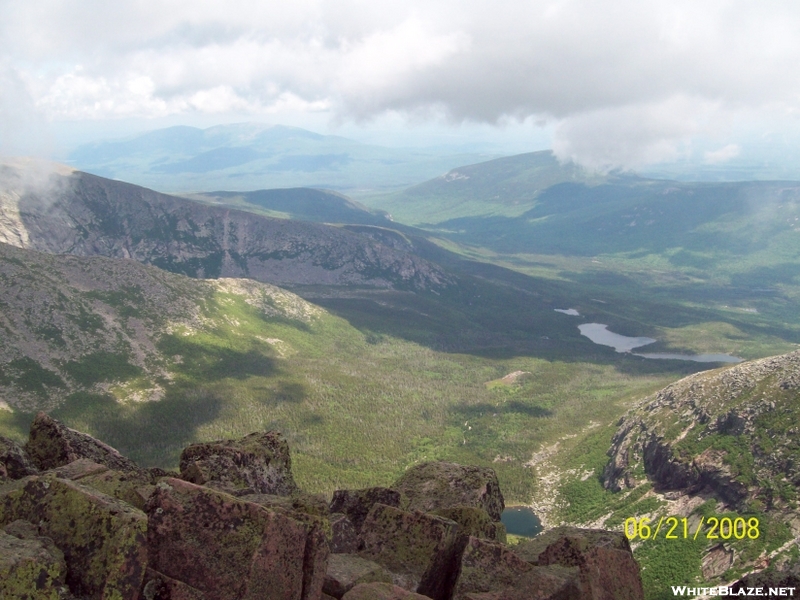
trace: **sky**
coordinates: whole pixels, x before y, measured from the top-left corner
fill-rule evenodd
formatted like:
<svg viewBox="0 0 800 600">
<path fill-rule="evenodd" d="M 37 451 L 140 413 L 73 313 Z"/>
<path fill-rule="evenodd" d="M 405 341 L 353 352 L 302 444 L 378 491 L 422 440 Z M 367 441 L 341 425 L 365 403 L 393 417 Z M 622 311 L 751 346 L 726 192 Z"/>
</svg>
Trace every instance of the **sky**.
<svg viewBox="0 0 800 600">
<path fill-rule="evenodd" d="M 52 155 L 70 144 L 180 124 L 200 126 L 246 121 L 293 125 L 386 145 L 486 144 L 509 153 L 550 148 L 561 158 L 599 169 L 643 169 L 690 163 L 714 169 L 734 163 L 800 169 L 800 99 L 800 3 L 792 1 L 678 0 L 389 0 L 225 0 L 125 0 L 0 0 L 0 154 Z"/>
</svg>

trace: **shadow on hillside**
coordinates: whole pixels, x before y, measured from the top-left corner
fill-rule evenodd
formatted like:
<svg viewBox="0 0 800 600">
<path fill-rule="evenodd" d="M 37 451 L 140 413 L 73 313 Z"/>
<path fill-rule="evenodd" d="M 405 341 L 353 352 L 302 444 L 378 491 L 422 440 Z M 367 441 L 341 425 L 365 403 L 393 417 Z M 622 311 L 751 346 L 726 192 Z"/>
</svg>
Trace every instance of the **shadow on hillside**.
<svg viewBox="0 0 800 600">
<path fill-rule="evenodd" d="M 472 404 L 460 403 L 450 407 L 451 412 L 463 419 L 472 419 L 487 415 L 521 414 L 527 416 L 541 418 L 552 416 L 553 412 L 549 409 L 515 400 L 498 405 L 500 406 L 487 403 Z"/>
</svg>

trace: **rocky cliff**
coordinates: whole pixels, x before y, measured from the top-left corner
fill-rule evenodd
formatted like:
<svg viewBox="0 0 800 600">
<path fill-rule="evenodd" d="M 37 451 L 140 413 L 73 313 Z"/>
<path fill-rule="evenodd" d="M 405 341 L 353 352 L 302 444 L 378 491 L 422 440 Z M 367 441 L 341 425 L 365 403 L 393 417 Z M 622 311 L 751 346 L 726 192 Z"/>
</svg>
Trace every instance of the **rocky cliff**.
<svg viewBox="0 0 800 600">
<path fill-rule="evenodd" d="M 439 267 L 408 252 L 387 246 L 344 229 L 318 224 L 270 218 L 166 195 L 144 188 L 79 172 L 39 174 L 33 182 L 26 166 L 1 165 L 0 170 L 0 242 L 51 253 L 129 258 L 170 271 L 203 278 L 245 277 L 278 285 L 318 284 L 331 285 L 359 285 L 420 291 L 443 288 L 453 280 Z"/>
<path fill-rule="evenodd" d="M 502 510 L 503 500 L 494 471 L 444 463 L 418 465 L 392 487 L 337 491 L 330 505 L 323 498 L 307 494 L 294 485 L 288 445 L 278 432 L 255 433 L 240 440 L 223 440 L 190 446 L 182 453 L 180 473 L 141 469 L 112 448 L 39 413 L 31 426 L 30 438 L 24 447 L 0 437 L 0 596 L 31 599 L 210 600 L 407 600 L 642 599 L 639 568 L 622 533 L 560 527 L 517 549 L 505 546 L 503 528 L 496 520 L 496 509 Z"/>
<path fill-rule="evenodd" d="M 800 350 L 792 353 L 743 363 L 727 368 L 699 373 L 683 379 L 646 398 L 621 420 L 610 451 L 611 459 L 603 474 L 605 486 L 613 490 L 633 487 L 649 478 L 659 489 L 695 493 L 708 492 L 731 508 L 741 508 L 756 500 L 768 509 L 795 507 L 797 500 L 797 487 L 800 483 L 800 445 L 798 424 L 800 416 Z"/>
</svg>

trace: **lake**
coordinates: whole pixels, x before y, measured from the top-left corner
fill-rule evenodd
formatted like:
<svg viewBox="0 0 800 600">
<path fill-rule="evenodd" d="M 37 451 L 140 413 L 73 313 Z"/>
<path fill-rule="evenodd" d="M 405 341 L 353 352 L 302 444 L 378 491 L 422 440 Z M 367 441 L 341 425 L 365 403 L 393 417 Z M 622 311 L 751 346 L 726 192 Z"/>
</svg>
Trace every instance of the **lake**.
<svg viewBox="0 0 800 600">
<path fill-rule="evenodd" d="M 656 339 L 645 337 L 633 337 L 621 335 L 608 330 L 607 325 L 598 323 L 588 323 L 577 326 L 582 334 L 587 337 L 595 344 L 613 347 L 618 353 L 629 352 L 634 349 L 654 343 Z M 739 357 L 726 354 L 699 354 L 693 355 L 674 353 L 632 353 L 636 356 L 651 359 L 686 360 L 697 362 L 710 362 L 737 363 L 743 360 Z"/>
<path fill-rule="evenodd" d="M 523 506 L 506 507 L 501 516 L 501 522 L 506 526 L 507 533 L 525 537 L 534 537 L 543 530 L 540 520 L 530 508 Z"/>
</svg>

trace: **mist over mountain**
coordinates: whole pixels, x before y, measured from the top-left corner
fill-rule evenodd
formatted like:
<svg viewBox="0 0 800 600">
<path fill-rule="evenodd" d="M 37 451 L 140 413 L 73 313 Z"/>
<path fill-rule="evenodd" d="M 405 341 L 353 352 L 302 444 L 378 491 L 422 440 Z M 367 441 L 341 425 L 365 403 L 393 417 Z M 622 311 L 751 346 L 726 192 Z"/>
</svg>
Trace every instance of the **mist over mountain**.
<svg viewBox="0 0 800 600">
<path fill-rule="evenodd" d="M 322 135 L 297 127 L 251 123 L 240 123 L 202 129 L 180 126 L 157 130 L 120 140 L 102 141 L 79 146 L 68 155 L 67 162 L 78 169 L 102 176 L 122 180 L 166 192 L 223 190 L 244 191 L 269 188 L 316 187 L 342 190 L 371 189 L 391 189 L 406 186 L 444 172 L 460 164 L 481 159 L 479 154 L 388 148 L 364 144 L 339 136 Z"/>
</svg>

